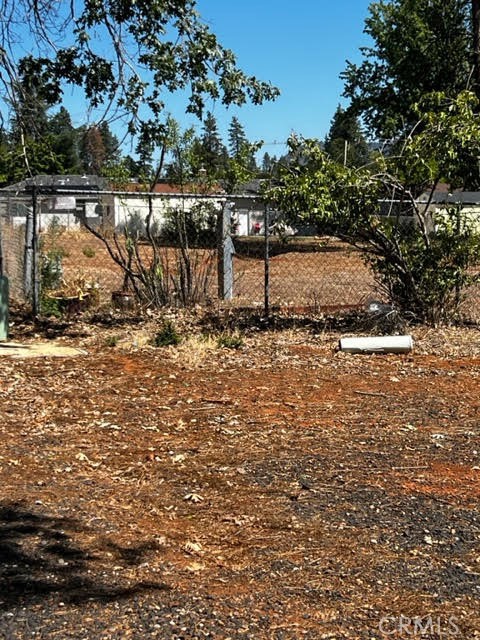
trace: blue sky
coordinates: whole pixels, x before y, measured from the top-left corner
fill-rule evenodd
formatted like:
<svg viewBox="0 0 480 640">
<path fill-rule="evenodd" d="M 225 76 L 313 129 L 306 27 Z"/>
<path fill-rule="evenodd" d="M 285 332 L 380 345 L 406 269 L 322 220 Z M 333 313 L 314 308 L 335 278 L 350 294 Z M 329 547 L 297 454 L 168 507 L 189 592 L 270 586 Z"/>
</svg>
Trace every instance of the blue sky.
<svg viewBox="0 0 480 640">
<path fill-rule="evenodd" d="M 281 91 L 280 97 L 274 102 L 258 106 L 247 105 L 226 110 L 219 102 L 208 106 L 217 120 L 223 139 L 227 142 L 228 125 L 235 114 L 244 126 L 249 141 L 262 140 L 266 143 L 259 153 L 260 158 L 266 150 L 272 155 L 280 155 L 285 152 L 284 142 L 292 132 L 308 137 L 324 138 L 329 129 L 332 118 L 338 104 L 346 104 L 342 96 L 343 84 L 338 75 L 345 69 L 346 60 L 357 61 L 361 60 L 360 47 L 370 43 L 363 31 L 371 0 L 300 0 L 296 2 L 284 0 L 197 0 L 197 8 L 203 19 L 217 36 L 220 43 L 236 54 L 239 67 L 248 74 L 276 85 Z M 166 100 L 167 110 L 184 128 L 193 125 L 201 132 L 201 123 L 184 115 L 185 96 L 180 95 Z M 88 122 L 89 115 L 74 91 L 67 89 L 64 99 L 76 126 Z M 115 133 L 122 139 L 123 128 L 119 124 L 111 126 Z"/>
<path fill-rule="evenodd" d="M 263 140 L 267 143 L 286 141 L 292 130 L 307 137 L 324 138 L 337 105 L 346 103 L 341 96 L 344 86 L 338 75 L 345 69 L 346 60 L 360 61 L 359 48 L 370 43 L 363 31 L 371 0 L 300 0 L 296 2 L 281 0 L 243 0 L 239 2 L 224 0 L 198 0 L 198 10 L 223 45 L 233 50 L 237 57 L 241 69 L 263 80 L 269 80 L 281 89 L 281 96 L 274 102 L 257 107 L 247 106 L 225 112 L 221 105 L 214 105 L 213 110 L 223 134 L 233 114 L 240 119 L 250 140 Z M 278 156 L 284 148 L 268 144 L 262 150 Z"/>
</svg>

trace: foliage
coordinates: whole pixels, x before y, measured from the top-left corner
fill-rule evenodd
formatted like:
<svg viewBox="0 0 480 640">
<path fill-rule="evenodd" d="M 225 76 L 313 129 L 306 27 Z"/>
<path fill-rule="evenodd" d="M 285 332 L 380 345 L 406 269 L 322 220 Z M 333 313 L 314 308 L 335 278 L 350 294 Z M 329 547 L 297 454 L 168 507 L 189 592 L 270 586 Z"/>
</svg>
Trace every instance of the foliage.
<svg viewBox="0 0 480 640">
<path fill-rule="evenodd" d="M 257 171 L 256 166 L 253 160 L 256 152 L 260 149 L 263 143 L 262 141 L 252 143 L 248 142 L 243 142 L 236 156 L 228 158 L 224 172 L 223 179 L 225 188 L 228 193 L 233 193 L 238 185 L 249 181 L 257 175 Z"/>
<path fill-rule="evenodd" d="M 177 346 L 181 341 L 181 337 L 172 321 L 169 320 L 164 322 L 159 331 L 155 335 L 152 341 L 152 345 L 156 347 Z"/>
<path fill-rule="evenodd" d="M 44 174 L 53 175 L 88 173 L 113 174 L 120 181 L 119 175 L 122 170 L 123 185 L 131 175 L 118 157 L 118 148 L 115 150 L 115 138 L 109 130 L 107 123 L 103 123 L 99 126 L 74 128 L 68 110 L 62 107 L 50 116 L 51 105 L 36 100 L 34 94 L 16 99 L 15 108 L 19 110 L 13 119 L 9 130 L 2 132 L 0 143 L 0 182 L 4 184 L 21 181 L 27 177 Z M 35 102 L 34 110 L 24 104 Z"/>
<path fill-rule="evenodd" d="M 242 161 L 245 167 L 253 173 L 257 170 L 255 155 L 256 152 L 261 145 L 251 144 L 247 137 L 243 126 L 237 117 L 235 115 L 231 121 L 228 131 L 228 137 L 230 156 L 233 159 Z"/>
<path fill-rule="evenodd" d="M 147 241 L 148 239 L 147 224 L 144 216 L 138 210 L 134 210 L 128 217 L 126 221 L 120 228 L 124 233 L 130 242 Z M 154 238 L 159 238 L 161 234 L 161 230 L 160 226 L 156 220 L 150 222 L 149 234 Z"/>
<path fill-rule="evenodd" d="M 195 129 L 191 127 L 182 132 L 178 124 L 173 118 L 169 118 L 168 123 L 168 133 L 165 139 L 165 145 L 170 154 L 170 161 L 166 168 L 166 176 L 170 183 L 174 185 L 179 186 L 184 190 L 189 192 L 207 190 L 212 181 L 216 177 L 209 173 L 203 165 L 204 160 L 202 142 L 200 138 L 196 136 Z"/>
<path fill-rule="evenodd" d="M 387 238 L 395 241 L 398 254 L 392 254 L 397 258 L 401 256 L 401 261 L 393 260 L 390 252 L 383 255 L 370 255 L 369 261 L 378 277 L 383 289 L 393 303 L 413 317 L 436 324 L 456 318 L 461 300 L 461 291 L 479 279 L 470 273 L 471 267 L 480 263 L 480 238 L 479 229 L 468 215 L 459 208 L 447 208 L 444 214 L 435 218 L 435 232 L 430 234 L 428 243 L 417 227 L 409 225 L 399 233 L 384 225 Z"/>
<path fill-rule="evenodd" d="M 206 173 L 206 177 L 211 181 L 218 181 L 227 156 L 227 152 L 223 144 L 218 130 L 218 126 L 215 118 L 211 112 L 208 112 L 203 123 L 202 134 L 200 140 L 200 145 L 201 167 Z"/>
<path fill-rule="evenodd" d="M 361 129 L 358 119 L 350 110 L 344 110 L 339 105 L 332 120 L 329 132 L 326 137 L 324 145 L 324 149 L 334 161 L 345 164 L 349 166 L 358 167 L 364 165 L 368 162 L 370 157 L 369 148 Z"/>
<path fill-rule="evenodd" d="M 264 176 L 267 176 L 273 173 L 275 168 L 278 161 L 277 157 L 271 155 L 267 152 L 265 152 L 262 158 L 261 171 Z"/>
<path fill-rule="evenodd" d="M 89 258 L 93 258 L 96 254 L 95 250 L 91 247 L 89 246 L 85 246 L 82 251 L 83 255 L 84 255 Z"/>
<path fill-rule="evenodd" d="M 84 0 L 78 3 L 60 3 L 49 0 L 32 6 L 30 0 L 6 0 L 1 8 L 5 19 L 0 22 L 0 37 L 3 44 L 0 80 L 8 92 L 17 82 L 18 63 L 16 42 L 28 42 L 32 49 L 28 64 L 29 76 L 41 78 L 50 104 L 59 103 L 67 85 L 76 87 L 82 92 L 90 107 L 98 112 L 103 109 L 103 117 L 122 118 L 129 133 L 136 136 L 141 145 L 158 144 L 165 135 L 164 109 L 166 97 L 178 91 L 187 97 L 186 112 L 201 116 L 209 99 L 221 100 L 223 104 L 241 105 L 248 100 L 255 104 L 275 98 L 279 92 L 275 87 L 246 74 L 238 68 L 234 54 L 222 46 L 197 13 L 195 0 L 111 0 L 103 4 L 97 0 Z"/>
<path fill-rule="evenodd" d="M 199 247 L 214 247 L 216 240 L 216 233 L 218 208 L 213 201 L 201 201 L 187 208 L 183 207 L 171 208 L 166 212 L 166 218 L 164 224 L 162 225 L 160 234 L 163 241 L 172 246 Z"/>
<path fill-rule="evenodd" d="M 424 96 L 434 91 L 440 91 L 452 98 L 468 86 L 471 67 L 472 51 L 470 32 L 470 0 L 381 0 L 371 4 L 369 10 L 370 14 L 365 23 L 365 32 L 374 41 L 372 46 L 362 48 L 363 60 L 359 65 L 349 62 L 342 76 L 345 82 L 344 95 L 351 99 L 351 105 L 356 113 L 361 115 L 371 134 L 383 140 L 395 138 L 411 129 L 417 118 L 412 108 Z"/>
<path fill-rule="evenodd" d="M 242 347 L 244 343 L 243 339 L 241 335 L 237 333 L 224 333 L 217 337 L 217 348 L 238 349 Z"/>
<path fill-rule="evenodd" d="M 436 323 L 454 318 L 458 310 L 462 289 L 480 278 L 471 274 L 471 268 L 480 262 L 480 229 L 460 210 L 447 210 L 446 214 L 432 216 L 431 198 L 440 178 L 457 185 L 471 177 L 474 170 L 478 171 L 477 161 L 480 156 L 480 117 L 477 112 L 477 102 L 472 93 L 464 92 L 451 102 L 439 94 L 431 95 L 417 111 L 423 115 L 417 126 L 419 133 L 406 139 L 400 156 L 391 157 L 378 156 L 374 165 L 357 169 L 337 164 L 325 154 L 317 140 L 290 139 L 291 156 L 298 161 L 282 171 L 281 185 L 270 190 L 267 196 L 277 207 L 288 213 L 292 220 L 308 220 L 328 227 L 330 231 L 360 249 L 372 266 L 383 289 L 401 312 L 422 321 Z M 430 197 L 421 204 L 416 198 L 425 188 Z"/>
<path fill-rule="evenodd" d="M 40 268 L 41 275 L 42 289 L 46 291 L 58 289 L 62 281 L 63 275 L 62 260 L 64 255 L 61 249 L 57 250 L 53 249 L 41 255 L 41 270 Z"/>
<path fill-rule="evenodd" d="M 111 335 L 106 338 L 105 343 L 106 346 L 111 348 L 115 347 L 119 343 L 119 339 L 120 339 L 118 335 Z"/>
<path fill-rule="evenodd" d="M 207 237 L 211 237 L 211 231 L 198 226 L 198 220 L 207 220 L 212 217 L 216 220 L 216 216 L 210 208 L 201 207 L 197 208 L 193 218 L 197 226 L 190 227 L 188 223 L 192 218 L 186 210 L 182 209 L 169 213 L 170 219 L 167 236 L 153 218 L 153 198 L 149 197 L 149 211 L 145 219 L 138 213 L 134 214 L 121 229 L 115 229 L 112 234 L 92 227 L 85 221 L 86 228 L 103 243 L 115 263 L 122 269 L 124 276 L 122 291 L 131 291 L 139 303 L 147 306 L 160 307 L 169 305 L 186 307 L 209 301 L 210 282 L 214 271 L 215 261 L 215 250 L 197 246 Z M 197 245 L 191 243 L 192 237 L 197 239 Z"/>
<path fill-rule="evenodd" d="M 58 112 L 49 117 L 48 125 L 48 129 L 52 138 L 52 148 L 59 161 L 60 166 L 58 174 L 77 174 L 85 171 L 82 167 L 79 152 L 79 131 L 74 128 L 72 122 L 70 114 L 65 107 L 61 107 Z"/>
<path fill-rule="evenodd" d="M 60 224 L 58 218 L 54 215 L 47 229 L 40 239 L 40 272 L 41 284 L 40 307 L 41 313 L 49 316 L 60 317 L 62 314 L 58 301 L 51 298 L 50 293 L 56 290 L 61 286 L 63 278 L 63 268 L 62 263 L 63 259 L 66 255 L 66 251 L 59 243 L 61 237 L 65 229 Z"/>
</svg>

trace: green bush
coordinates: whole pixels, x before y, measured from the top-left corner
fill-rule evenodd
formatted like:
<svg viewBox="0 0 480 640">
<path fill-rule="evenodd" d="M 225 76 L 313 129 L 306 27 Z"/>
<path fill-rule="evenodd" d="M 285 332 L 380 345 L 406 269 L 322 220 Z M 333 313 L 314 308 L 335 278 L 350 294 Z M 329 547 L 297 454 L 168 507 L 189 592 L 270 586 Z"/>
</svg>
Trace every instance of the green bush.
<svg viewBox="0 0 480 640">
<path fill-rule="evenodd" d="M 230 334 L 226 333 L 220 335 L 217 339 L 217 344 L 218 348 L 237 349 L 243 346 L 244 342 L 242 337 L 238 333 Z"/>
<path fill-rule="evenodd" d="M 161 231 L 161 235 L 162 241 L 169 245 L 183 247 L 214 247 L 216 243 L 216 231 L 217 217 L 218 213 L 215 204 L 211 202 L 200 202 L 187 209 L 178 208 L 169 210 L 166 215 L 166 219 Z"/>
<path fill-rule="evenodd" d="M 83 248 L 82 252 L 85 256 L 89 258 L 93 258 L 96 254 L 95 250 L 91 247 L 89 246 Z"/>
<path fill-rule="evenodd" d="M 152 341 L 153 346 L 157 347 L 174 346 L 178 345 L 181 341 L 181 337 L 173 323 L 170 321 L 165 321 L 160 330 L 157 332 Z"/>
<path fill-rule="evenodd" d="M 42 295 L 40 302 L 40 310 L 42 315 L 49 317 L 62 318 L 63 314 L 60 303 L 58 299 L 52 298 L 46 295 Z"/>
<path fill-rule="evenodd" d="M 435 230 L 426 236 L 414 223 L 400 230 L 383 222 L 380 229 L 396 248 L 396 252 L 385 252 L 379 255 L 369 255 L 366 260 L 371 265 L 379 283 L 395 307 L 411 318 L 435 324 L 456 319 L 465 288 L 477 281 L 478 276 L 472 274 L 472 268 L 480 262 L 480 236 L 471 217 L 459 208 L 451 207 L 435 217 Z"/>
</svg>

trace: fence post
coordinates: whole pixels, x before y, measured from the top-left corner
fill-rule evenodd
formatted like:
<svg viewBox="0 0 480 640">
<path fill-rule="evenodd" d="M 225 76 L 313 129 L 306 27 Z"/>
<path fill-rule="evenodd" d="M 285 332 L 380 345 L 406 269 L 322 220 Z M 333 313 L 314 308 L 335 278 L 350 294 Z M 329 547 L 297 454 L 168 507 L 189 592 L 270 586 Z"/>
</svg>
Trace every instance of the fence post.
<svg viewBox="0 0 480 640">
<path fill-rule="evenodd" d="M 40 258 L 39 251 L 39 234 L 38 211 L 38 194 L 36 186 L 33 186 L 32 201 L 32 224 L 33 228 L 32 247 L 32 271 L 33 289 L 32 310 L 34 317 L 38 316 L 40 312 L 40 290 L 41 284 L 40 280 L 41 276 L 40 272 L 39 263 Z"/>
<path fill-rule="evenodd" d="M 9 284 L 7 276 L 4 276 L 0 271 L 0 341 L 7 340 L 8 336 L 9 314 Z"/>
<path fill-rule="evenodd" d="M 234 245 L 231 236 L 231 226 L 234 203 L 230 202 L 226 202 L 223 207 L 218 219 L 217 236 L 217 259 L 218 281 L 218 295 L 220 300 L 231 300 L 233 297 L 233 265 Z"/>
<path fill-rule="evenodd" d="M 33 238 L 34 234 L 33 219 L 33 210 L 28 206 L 26 206 L 25 233 L 24 258 L 23 271 L 23 291 L 25 300 L 32 302 L 33 300 L 32 292 L 33 288 L 32 284 L 33 270 Z"/>
<path fill-rule="evenodd" d="M 270 313 L 270 271 L 269 240 L 269 209 L 267 204 L 265 204 L 264 213 L 264 240 L 265 238 L 264 247 L 264 313 L 266 318 L 268 318 Z"/>
</svg>

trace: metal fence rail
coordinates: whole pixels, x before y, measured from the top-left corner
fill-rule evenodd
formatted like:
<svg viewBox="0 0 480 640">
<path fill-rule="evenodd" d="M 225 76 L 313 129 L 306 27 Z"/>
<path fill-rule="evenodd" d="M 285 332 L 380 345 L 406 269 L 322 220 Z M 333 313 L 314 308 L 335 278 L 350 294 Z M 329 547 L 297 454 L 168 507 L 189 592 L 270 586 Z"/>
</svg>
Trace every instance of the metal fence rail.
<svg viewBox="0 0 480 640">
<path fill-rule="evenodd" d="M 188 249 L 192 269 L 202 269 L 202 303 L 262 309 L 267 311 L 279 309 L 311 314 L 366 307 L 371 301 L 382 299 L 371 270 L 362 258 L 361 253 L 335 238 L 303 235 L 280 235 L 273 229 L 264 205 L 259 199 L 231 196 L 210 198 L 219 220 L 223 215 L 228 233 L 221 235 L 222 245 L 218 245 L 218 228 L 211 229 L 214 239 L 211 245 Z M 48 193 L 36 192 L 21 196 L 9 193 L 0 198 L 0 272 L 9 278 L 11 298 L 38 308 L 39 287 L 34 286 L 39 276 L 43 275 L 43 287 L 53 285 L 45 280 L 56 269 L 63 284 L 75 286 L 87 282 L 95 284 L 101 304 L 110 304 L 114 293 L 122 290 L 125 284 L 125 273 L 113 260 L 104 242 L 85 228 L 84 222 L 101 230 L 110 241 L 110 246 L 116 250 L 111 233 L 120 212 L 123 224 L 130 219 L 140 232 L 148 211 L 148 194 L 137 195 L 136 199 L 124 193 L 104 192 L 77 193 L 61 191 Z M 465 320 L 480 322 L 480 285 L 467 290 L 461 309 Z M 169 278 L 178 277 L 178 255 L 182 250 L 167 242 L 162 245 L 162 269 Z M 176 197 L 175 208 L 165 196 L 163 203 L 165 210 L 180 211 L 183 202 Z M 145 241 L 140 248 L 141 259 L 147 264 L 151 257 L 151 249 Z M 219 284 L 219 278 L 227 270 L 233 281 Z M 209 198 L 188 195 L 192 203 Z M 233 252 L 230 268 L 228 262 L 227 243 Z M 226 217 L 227 203 L 233 211 L 230 230 L 230 208 Z M 46 258 L 50 270 L 44 268 Z M 124 242 L 121 232 L 117 238 Z"/>
</svg>

